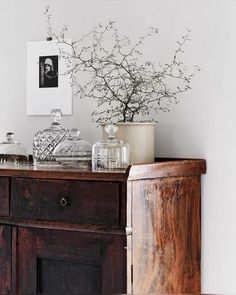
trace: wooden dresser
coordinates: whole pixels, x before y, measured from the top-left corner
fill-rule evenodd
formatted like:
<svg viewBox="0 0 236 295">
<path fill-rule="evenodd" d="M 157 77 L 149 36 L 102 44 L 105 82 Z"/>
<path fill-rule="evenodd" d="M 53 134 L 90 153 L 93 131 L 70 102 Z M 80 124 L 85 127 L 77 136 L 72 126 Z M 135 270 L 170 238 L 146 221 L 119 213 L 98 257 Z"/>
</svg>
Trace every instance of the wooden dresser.
<svg viewBox="0 0 236 295">
<path fill-rule="evenodd" d="M 201 174 L 205 173 L 206 165 L 205 160 L 175 160 L 159 159 L 157 163 L 144 165 L 132 165 L 125 171 L 113 173 L 99 173 L 58 168 L 36 168 L 32 166 L 0 166 L 0 294 L 14 293 L 19 294 L 105 294 L 128 293 L 200 293 L 200 210 Z"/>
</svg>

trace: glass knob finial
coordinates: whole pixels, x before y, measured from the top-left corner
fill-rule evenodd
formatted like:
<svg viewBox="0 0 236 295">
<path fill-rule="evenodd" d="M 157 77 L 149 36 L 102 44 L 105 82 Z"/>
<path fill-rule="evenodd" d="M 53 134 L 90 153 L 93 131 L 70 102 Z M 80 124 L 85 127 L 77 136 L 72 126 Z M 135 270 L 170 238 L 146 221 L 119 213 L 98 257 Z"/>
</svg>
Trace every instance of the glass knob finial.
<svg viewBox="0 0 236 295">
<path fill-rule="evenodd" d="M 8 143 L 14 143 L 14 135 L 15 137 L 14 133 L 10 132 L 7 132 L 6 137 Z"/>
<path fill-rule="evenodd" d="M 105 127 L 105 131 L 107 134 L 109 139 L 110 138 L 114 138 L 115 133 L 117 133 L 118 129 L 118 127 L 114 124 L 107 124 Z"/>
<path fill-rule="evenodd" d="M 80 134 L 80 131 L 76 128 L 72 128 L 69 132 L 69 137 L 75 139 L 73 138 L 78 138 Z"/>
<path fill-rule="evenodd" d="M 62 113 L 63 112 L 59 109 L 52 109 L 51 112 L 52 122 L 53 120 L 52 124 L 59 125 L 61 125 Z"/>
</svg>

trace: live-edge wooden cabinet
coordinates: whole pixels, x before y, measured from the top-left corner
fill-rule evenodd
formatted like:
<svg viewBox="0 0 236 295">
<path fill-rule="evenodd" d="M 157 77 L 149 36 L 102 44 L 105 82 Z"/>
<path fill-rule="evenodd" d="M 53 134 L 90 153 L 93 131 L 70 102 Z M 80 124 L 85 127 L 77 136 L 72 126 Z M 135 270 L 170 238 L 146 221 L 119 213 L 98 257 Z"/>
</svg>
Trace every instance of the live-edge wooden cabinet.
<svg viewBox="0 0 236 295">
<path fill-rule="evenodd" d="M 132 165 L 125 170 L 110 173 L 104 172 L 81 171 L 74 169 L 51 168 L 27 166 L 0 166 L 0 294 L 107 294 L 130 293 L 200 293 L 200 230 L 201 176 L 206 170 L 206 160 L 189 159 L 175 160 L 159 159 L 156 163 L 150 164 Z"/>
</svg>

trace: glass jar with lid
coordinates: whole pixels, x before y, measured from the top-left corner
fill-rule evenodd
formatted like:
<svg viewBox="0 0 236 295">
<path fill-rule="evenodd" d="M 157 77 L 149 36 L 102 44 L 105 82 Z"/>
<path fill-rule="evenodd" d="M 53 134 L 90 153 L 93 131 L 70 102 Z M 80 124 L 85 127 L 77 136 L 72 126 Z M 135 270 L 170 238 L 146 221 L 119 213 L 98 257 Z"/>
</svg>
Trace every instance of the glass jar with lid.
<svg viewBox="0 0 236 295">
<path fill-rule="evenodd" d="M 91 167 L 92 154 L 92 146 L 87 142 L 83 140 L 79 137 L 80 132 L 78 129 L 74 128 L 69 132 L 69 135 L 67 139 L 58 144 L 53 153 L 53 155 L 57 162 L 63 166 L 72 167 L 83 169 L 86 169 Z"/>
<path fill-rule="evenodd" d="M 58 164 L 53 156 L 53 152 L 56 146 L 67 138 L 69 133 L 69 130 L 63 127 L 61 123 L 62 115 L 62 113 L 60 109 L 52 109 L 51 114 L 52 122 L 50 127 L 44 130 L 41 130 L 36 133 L 33 140 L 33 156 L 34 164 L 37 165 L 53 165 Z"/>
<path fill-rule="evenodd" d="M 130 163 L 130 149 L 129 144 L 117 139 L 115 136 L 118 130 L 117 126 L 113 124 L 109 124 L 105 126 L 105 131 L 108 135 L 108 139 L 100 141 L 94 144 L 92 150 L 92 165 L 93 171 L 110 171 L 120 169 L 125 169 Z"/>
<path fill-rule="evenodd" d="M 21 164 L 28 163 L 28 157 L 27 150 L 22 144 L 15 141 L 14 137 L 15 137 L 14 133 L 10 132 L 9 131 L 6 135 L 6 141 L 1 143 L 0 144 L 0 163 L 6 163 Z"/>
</svg>

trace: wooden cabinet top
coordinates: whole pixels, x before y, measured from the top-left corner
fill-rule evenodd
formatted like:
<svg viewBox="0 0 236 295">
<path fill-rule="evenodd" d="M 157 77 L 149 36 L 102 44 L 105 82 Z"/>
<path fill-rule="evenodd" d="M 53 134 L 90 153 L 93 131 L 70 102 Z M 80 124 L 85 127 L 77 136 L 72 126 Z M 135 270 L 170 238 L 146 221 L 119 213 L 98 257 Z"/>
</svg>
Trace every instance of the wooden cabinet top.
<svg viewBox="0 0 236 295">
<path fill-rule="evenodd" d="M 141 179 L 145 179 L 166 177 L 183 176 L 198 175 L 206 173 L 206 161 L 203 159 L 175 159 L 157 158 L 155 163 L 147 164 L 140 164 L 130 165 L 127 169 L 113 172 L 94 172 L 91 170 L 83 170 L 68 168 L 57 166 L 42 166 L 42 167 L 31 165 L 24 165 L 2 164 L 0 166 L 0 176 L 21 177 L 56 179 L 84 180 L 123 181 Z"/>
</svg>

